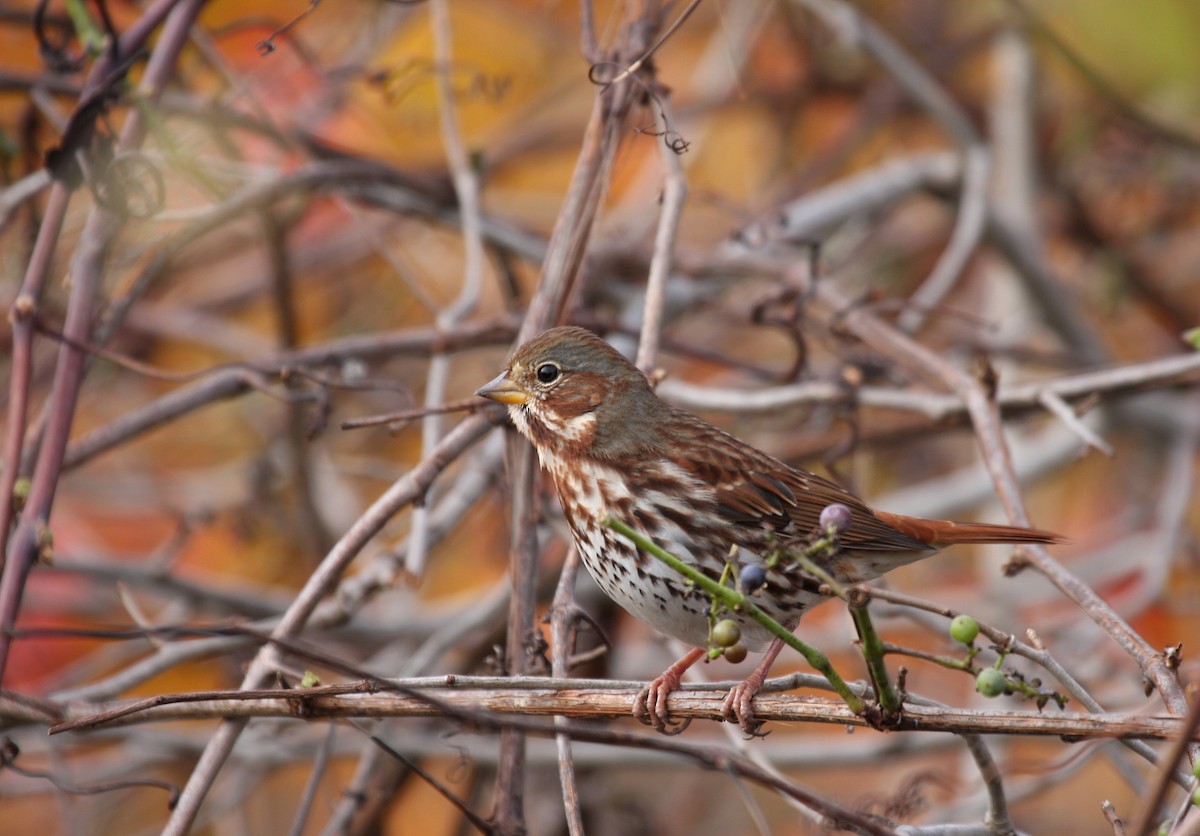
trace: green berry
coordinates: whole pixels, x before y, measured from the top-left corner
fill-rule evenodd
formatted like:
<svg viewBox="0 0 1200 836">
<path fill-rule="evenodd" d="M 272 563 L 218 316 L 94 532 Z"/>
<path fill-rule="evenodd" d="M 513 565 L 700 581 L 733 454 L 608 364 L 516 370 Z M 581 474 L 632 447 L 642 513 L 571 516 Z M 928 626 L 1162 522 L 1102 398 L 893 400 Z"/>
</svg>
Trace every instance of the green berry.
<svg viewBox="0 0 1200 836">
<path fill-rule="evenodd" d="M 737 643 L 741 637 L 741 633 L 739 625 L 731 619 L 723 619 L 715 624 L 712 630 L 711 636 L 712 644 L 718 647 L 729 648 Z"/>
<path fill-rule="evenodd" d="M 1004 693 L 1007 687 L 1007 681 L 1004 675 L 994 668 L 986 668 L 977 675 L 976 684 L 976 690 L 981 694 L 987 697 L 995 697 Z"/>
<path fill-rule="evenodd" d="M 725 658 L 732 663 L 740 663 L 747 657 L 748 651 L 745 645 L 741 642 L 737 642 L 731 646 L 727 647 L 724 652 Z"/>
<path fill-rule="evenodd" d="M 979 623 L 972 617 L 965 614 L 959 614 L 950 622 L 949 633 L 953 639 L 965 645 L 971 645 L 980 632 Z"/>
<path fill-rule="evenodd" d="M 709 661 L 714 661 L 720 658 L 723 654 L 723 649 L 714 647 L 709 649 L 707 653 L 707 657 Z"/>
<path fill-rule="evenodd" d="M 1193 791 L 1192 798 L 1192 804 L 1196 806 L 1200 806 L 1200 788 Z"/>
<path fill-rule="evenodd" d="M 1194 776 L 1198 779 L 1200 779 L 1200 757 L 1192 764 L 1192 771 Z"/>
</svg>

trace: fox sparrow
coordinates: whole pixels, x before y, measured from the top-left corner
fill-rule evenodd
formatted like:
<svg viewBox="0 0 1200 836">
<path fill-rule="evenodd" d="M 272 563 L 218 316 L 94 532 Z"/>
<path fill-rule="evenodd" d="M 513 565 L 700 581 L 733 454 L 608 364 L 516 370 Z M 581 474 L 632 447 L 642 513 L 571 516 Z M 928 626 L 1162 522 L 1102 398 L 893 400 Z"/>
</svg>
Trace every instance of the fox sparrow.
<svg viewBox="0 0 1200 836">
<path fill-rule="evenodd" d="M 643 373 L 602 339 L 580 327 L 559 327 L 540 334 L 517 349 L 505 371 L 476 394 L 508 406 L 513 424 L 535 447 L 543 467 L 551 474 L 583 562 L 602 589 L 628 611 L 664 633 L 697 647 L 640 693 L 633 712 L 662 731 L 668 728 L 667 696 L 679 686 L 681 675 L 705 654 L 711 629 L 710 603 L 669 567 L 639 550 L 605 524 L 611 518 L 623 522 L 701 572 L 717 580 L 728 564 L 760 566 L 752 572 L 766 581 L 753 599 L 776 620 L 793 630 L 804 611 L 822 601 L 818 582 L 787 561 L 764 566 L 764 554 L 809 540 L 825 507 L 840 504 L 850 510 L 837 552 L 821 567 L 844 586 L 862 582 L 957 543 L 1053 543 L 1061 539 L 1048 532 L 1020 527 L 928 520 L 875 511 L 837 484 L 769 456 L 708 423 L 658 399 Z M 722 714 L 752 734 L 757 729 L 750 704 L 783 644 L 753 620 L 731 613 L 749 650 L 769 649 L 757 670 L 726 697 Z"/>
</svg>

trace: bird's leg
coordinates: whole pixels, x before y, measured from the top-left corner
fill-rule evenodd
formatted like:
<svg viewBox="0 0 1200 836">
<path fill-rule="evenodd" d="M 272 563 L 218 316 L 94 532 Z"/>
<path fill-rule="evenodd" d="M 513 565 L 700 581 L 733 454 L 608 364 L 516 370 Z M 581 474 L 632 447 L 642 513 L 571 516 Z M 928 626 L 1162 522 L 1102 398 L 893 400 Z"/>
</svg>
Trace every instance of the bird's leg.
<svg viewBox="0 0 1200 836">
<path fill-rule="evenodd" d="M 752 737 L 766 736 L 758 731 L 763 722 L 754 720 L 752 701 L 762 688 L 772 665 L 784 646 L 782 639 L 776 637 L 769 646 L 761 662 L 747 678 L 730 690 L 722 705 L 722 716 L 729 722 L 737 722 L 745 733 Z"/>
<path fill-rule="evenodd" d="M 679 689 L 683 674 L 706 654 L 705 648 L 695 648 L 673 664 L 635 697 L 633 705 L 633 714 L 642 723 L 653 726 L 659 732 L 670 735 L 678 734 L 687 726 L 690 720 L 674 724 L 670 720 L 667 704 L 667 699 L 670 693 Z"/>
</svg>

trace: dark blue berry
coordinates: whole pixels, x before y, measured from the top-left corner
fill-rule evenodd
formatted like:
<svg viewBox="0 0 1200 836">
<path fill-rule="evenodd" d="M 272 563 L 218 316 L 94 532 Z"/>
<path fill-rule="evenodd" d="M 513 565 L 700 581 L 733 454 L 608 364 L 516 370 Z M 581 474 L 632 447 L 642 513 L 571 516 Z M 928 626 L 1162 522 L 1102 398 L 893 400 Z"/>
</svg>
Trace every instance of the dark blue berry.
<svg viewBox="0 0 1200 836">
<path fill-rule="evenodd" d="M 766 582 L 766 573 L 764 567 L 758 564 L 749 564 L 741 568 L 739 575 L 738 584 L 741 591 L 745 594 L 752 594 L 762 587 Z"/>
</svg>

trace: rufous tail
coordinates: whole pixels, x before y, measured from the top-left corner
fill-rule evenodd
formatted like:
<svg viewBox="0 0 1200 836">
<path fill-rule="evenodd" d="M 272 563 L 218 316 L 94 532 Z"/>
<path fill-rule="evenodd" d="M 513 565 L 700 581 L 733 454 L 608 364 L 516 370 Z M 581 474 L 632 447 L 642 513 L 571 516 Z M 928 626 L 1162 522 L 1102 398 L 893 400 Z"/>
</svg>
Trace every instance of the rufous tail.
<svg viewBox="0 0 1200 836">
<path fill-rule="evenodd" d="M 1066 538 L 1054 533 L 1038 529 L 1015 526 L 980 523 L 971 523 L 924 519 L 880 511 L 875 511 L 876 516 L 885 523 L 907 535 L 937 548 L 958 544 L 1012 544 L 1027 543 L 1050 544 L 1067 542 Z"/>
</svg>

